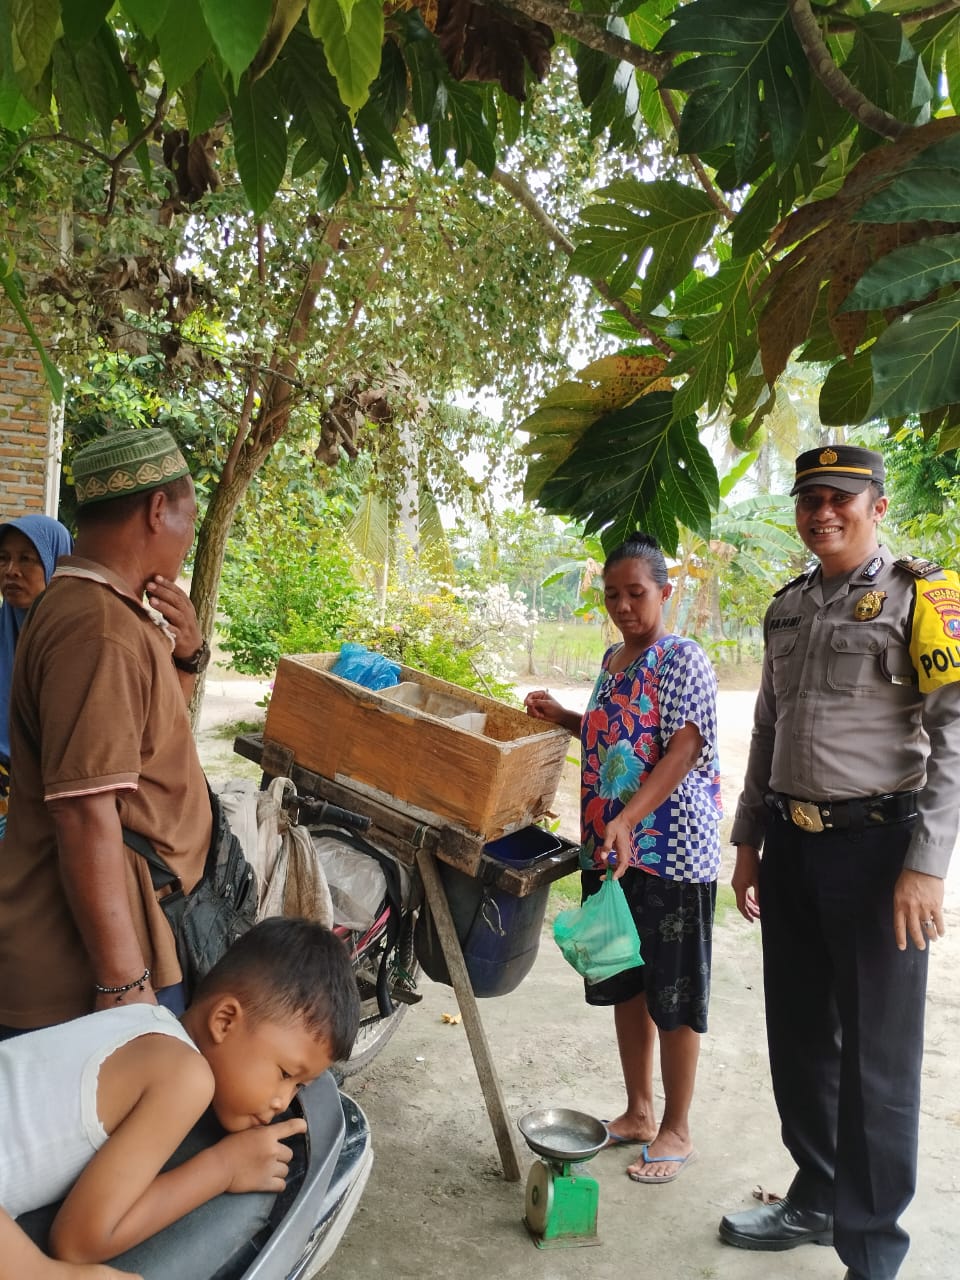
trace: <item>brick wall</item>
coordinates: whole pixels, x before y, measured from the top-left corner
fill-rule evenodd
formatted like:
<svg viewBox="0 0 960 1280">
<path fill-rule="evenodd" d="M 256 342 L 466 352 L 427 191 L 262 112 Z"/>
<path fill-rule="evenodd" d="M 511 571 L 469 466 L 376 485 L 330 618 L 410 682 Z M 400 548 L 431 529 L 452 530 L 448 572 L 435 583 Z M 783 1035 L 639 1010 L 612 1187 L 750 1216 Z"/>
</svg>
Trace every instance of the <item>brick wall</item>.
<svg viewBox="0 0 960 1280">
<path fill-rule="evenodd" d="M 31 513 L 56 515 L 62 430 L 60 410 L 53 403 L 39 357 L 5 297 L 0 294 L 0 519 Z"/>
</svg>

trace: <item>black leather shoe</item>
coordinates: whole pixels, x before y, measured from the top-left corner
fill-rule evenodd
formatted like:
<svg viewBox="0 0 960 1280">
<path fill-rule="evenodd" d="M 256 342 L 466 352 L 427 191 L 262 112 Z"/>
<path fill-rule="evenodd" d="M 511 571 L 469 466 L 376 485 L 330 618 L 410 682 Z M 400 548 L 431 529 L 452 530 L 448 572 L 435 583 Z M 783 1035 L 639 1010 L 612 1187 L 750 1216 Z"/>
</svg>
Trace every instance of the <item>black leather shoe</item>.
<svg viewBox="0 0 960 1280">
<path fill-rule="evenodd" d="M 775 1203 L 723 1217 L 719 1226 L 719 1235 L 724 1242 L 743 1249 L 762 1251 L 782 1251 L 807 1243 L 833 1245 L 833 1215 L 795 1206 L 786 1198 Z"/>
</svg>

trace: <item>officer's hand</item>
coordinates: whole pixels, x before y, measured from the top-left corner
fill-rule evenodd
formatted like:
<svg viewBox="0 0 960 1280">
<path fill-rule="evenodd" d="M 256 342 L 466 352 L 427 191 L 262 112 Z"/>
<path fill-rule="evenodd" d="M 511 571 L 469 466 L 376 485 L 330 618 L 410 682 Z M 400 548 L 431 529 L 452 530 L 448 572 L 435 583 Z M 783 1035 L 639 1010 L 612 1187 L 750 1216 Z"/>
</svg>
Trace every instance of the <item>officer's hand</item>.
<svg viewBox="0 0 960 1280">
<path fill-rule="evenodd" d="M 924 950 L 927 942 L 943 936 L 945 928 L 942 910 L 944 891 L 944 882 L 941 878 L 910 869 L 904 869 L 898 878 L 894 891 L 894 925 L 896 945 L 902 951 L 906 949 L 908 935 L 918 950 Z"/>
<path fill-rule="evenodd" d="M 731 883 L 736 896 L 737 907 L 743 917 L 751 922 L 758 920 L 760 913 L 758 882 L 759 878 L 760 854 L 757 848 L 741 843 L 737 848 L 736 862 Z"/>
</svg>

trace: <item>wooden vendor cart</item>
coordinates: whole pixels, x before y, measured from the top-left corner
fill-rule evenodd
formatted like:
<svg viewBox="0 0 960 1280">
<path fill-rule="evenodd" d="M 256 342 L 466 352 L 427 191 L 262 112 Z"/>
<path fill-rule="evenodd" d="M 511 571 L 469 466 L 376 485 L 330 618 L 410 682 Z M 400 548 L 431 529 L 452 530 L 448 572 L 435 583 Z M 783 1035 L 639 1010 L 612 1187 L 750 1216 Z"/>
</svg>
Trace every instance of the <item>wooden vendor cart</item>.
<svg viewBox="0 0 960 1280">
<path fill-rule="evenodd" d="M 365 815 L 376 829 L 375 841 L 419 875 L 460 1010 L 507 1181 L 520 1180 L 520 1165 L 514 1133 L 438 866 L 437 860 L 512 896 L 523 898 L 577 869 L 578 846 L 562 840 L 560 850 L 525 867 L 507 864 L 485 853 L 487 843 L 528 826 L 549 811 L 570 745 L 568 731 L 531 719 L 517 709 L 402 666 L 399 685 L 377 692 L 330 674 L 337 654 L 284 657 L 280 662 L 263 734 L 243 735 L 234 741 L 237 753 L 258 763 L 266 775 L 290 777 L 299 792 Z"/>
</svg>

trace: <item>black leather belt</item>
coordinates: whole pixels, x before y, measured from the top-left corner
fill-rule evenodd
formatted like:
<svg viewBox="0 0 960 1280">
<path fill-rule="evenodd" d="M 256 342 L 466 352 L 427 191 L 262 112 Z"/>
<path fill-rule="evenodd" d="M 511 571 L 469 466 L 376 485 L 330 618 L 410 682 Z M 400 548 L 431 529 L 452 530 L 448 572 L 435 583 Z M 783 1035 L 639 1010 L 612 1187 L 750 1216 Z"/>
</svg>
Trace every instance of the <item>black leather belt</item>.
<svg viewBox="0 0 960 1280">
<path fill-rule="evenodd" d="M 903 821 L 916 816 L 919 790 L 852 799 L 820 802 L 800 800 L 778 793 L 769 793 L 766 798 L 768 805 L 786 821 L 809 833 L 817 833 L 827 830 L 855 830 Z"/>
</svg>

